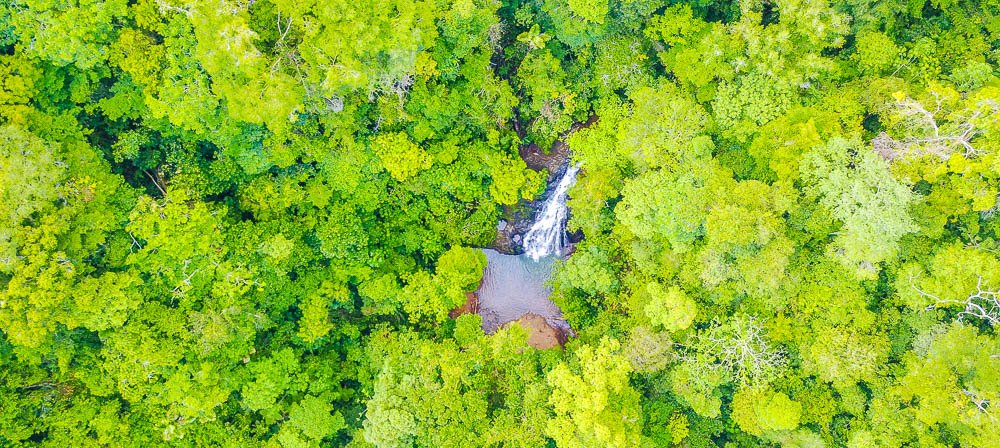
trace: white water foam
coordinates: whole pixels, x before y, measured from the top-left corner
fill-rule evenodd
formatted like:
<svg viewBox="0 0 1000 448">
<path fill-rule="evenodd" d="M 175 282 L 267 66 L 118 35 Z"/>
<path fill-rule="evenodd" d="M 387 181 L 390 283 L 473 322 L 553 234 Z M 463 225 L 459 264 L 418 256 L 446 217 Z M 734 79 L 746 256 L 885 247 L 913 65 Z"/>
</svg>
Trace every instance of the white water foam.
<svg viewBox="0 0 1000 448">
<path fill-rule="evenodd" d="M 526 255 L 535 261 L 547 256 L 561 253 L 565 246 L 566 238 L 565 230 L 568 211 L 566 203 L 568 189 L 575 183 L 577 174 L 580 166 L 571 164 L 567 166 L 555 189 L 550 194 L 532 226 L 524 237 L 523 246 Z"/>
</svg>

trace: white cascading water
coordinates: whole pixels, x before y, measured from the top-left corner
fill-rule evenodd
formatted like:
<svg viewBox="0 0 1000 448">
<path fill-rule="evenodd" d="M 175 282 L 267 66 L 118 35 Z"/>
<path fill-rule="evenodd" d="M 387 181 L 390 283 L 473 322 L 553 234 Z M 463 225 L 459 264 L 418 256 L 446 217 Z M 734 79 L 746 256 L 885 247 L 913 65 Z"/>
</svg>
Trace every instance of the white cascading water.
<svg viewBox="0 0 1000 448">
<path fill-rule="evenodd" d="M 550 194 L 532 226 L 526 234 L 522 245 L 526 255 L 536 261 L 549 255 L 558 253 L 565 247 L 565 228 L 567 216 L 567 191 L 575 182 L 579 166 L 571 164 L 567 166 L 555 189 Z"/>
</svg>

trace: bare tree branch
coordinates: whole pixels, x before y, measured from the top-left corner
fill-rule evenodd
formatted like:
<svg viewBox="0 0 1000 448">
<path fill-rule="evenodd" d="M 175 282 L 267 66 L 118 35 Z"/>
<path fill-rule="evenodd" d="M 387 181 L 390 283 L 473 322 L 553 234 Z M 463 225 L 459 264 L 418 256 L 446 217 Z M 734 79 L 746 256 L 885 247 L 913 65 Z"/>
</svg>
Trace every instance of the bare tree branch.
<svg viewBox="0 0 1000 448">
<path fill-rule="evenodd" d="M 964 309 L 958 313 L 958 321 L 964 321 L 964 319 L 970 317 L 982 320 L 995 327 L 1000 323 L 1000 290 L 990 290 L 982 288 L 983 278 L 979 275 L 977 283 L 976 292 L 971 294 L 964 300 L 948 299 L 944 299 L 925 292 L 914 285 L 911 286 L 921 295 L 933 299 L 935 302 L 925 308 L 926 311 L 958 305 L 964 306 Z"/>
<path fill-rule="evenodd" d="M 933 110 L 929 110 L 922 104 L 916 100 L 907 96 L 900 96 L 893 105 L 903 127 L 909 131 L 909 135 L 901 139 L 896 139 L 883 132 L 872 141 L 874 149 L 888 161 L 904 156 L 914 156 L 933 155 L 947 160 L 952 154 L 961 153 L 968 157 L 982 156 L 985 152 L 981 149 L 971 142 L 983 132 L 975 124 L 983 115 L 984 111 L 990 114 L 997 113 L 1000 107 L 996 101 L 988 100 L 979 101 L 975 106 L 961 111 L 947 111 L 944 104 L 945 100 L 941 94 L 931 91 L 934 101 Z"/>
<path fill-rule="evenodd" d="M 765 338 L 765 331 L 756 318 L 751 316 L 745 319 L 735 319 L 725 327 L 725 331 L 719 331 L 720 327 L 701 337 L 709 343 L 707 351 L 718 359 L 721 367 L 733 374 L 737 382 L 743 385 L 766 383 L 786 364 L 786 355 L 783 349 L 771 347 Z"/>
</svg>

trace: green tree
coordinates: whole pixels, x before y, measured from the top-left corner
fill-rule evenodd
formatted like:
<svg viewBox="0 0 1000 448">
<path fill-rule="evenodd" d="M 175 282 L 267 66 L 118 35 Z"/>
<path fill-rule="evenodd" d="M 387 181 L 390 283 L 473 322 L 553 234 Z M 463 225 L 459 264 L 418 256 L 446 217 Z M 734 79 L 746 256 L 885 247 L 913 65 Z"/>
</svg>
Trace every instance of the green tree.
<svg viewBox="0 0 1000 448">
<path fill-rule="evenodd" d="M 644 308 L 645 313 L 654 325 L 661 326 L 669 331 L 679 331 L 690 327 L 698 312 L 697 304 L 679 288 L 675 286 L 665 289 L 658 283 L 650 283 L 645 286 L 650 298 Z"/>
<path fill-rule="evenodd" d="M 917 229 L 907 211 L 915 198 L 908 187 L 893 177 L 885 163 L 871 151 L 865 151 L 859 141 L 837 138 L 812 150 L 805 156 L 803 169 L 809 194 L 831 211 L 833 216 L 843 223 L 830 248 L 832 254 L 846 265 L 865 275 L 870 275 L 877 271 L 876 264 L 891 259 L 897 252 L 899 239 Z"/>
<path fill-rule="evenodd" d="M 616 339 L 604 338 L 597 347 L 583 346 L 575 352 L 578 365 L 575 369 L 570 364 L 560 363 L 547 374 L 547 381 L 553 390 L 549 400 L 555 411 L 555 417 L 548 421 L 546 432 L 559 446 L 576 447 L 609 446 L 613 447 L 634 446 L 638 443 L 641 432 L 641 418 L 637 394 L 629 384 L 629 364 L 619 352 L 620 346 Z"/>
</svg>

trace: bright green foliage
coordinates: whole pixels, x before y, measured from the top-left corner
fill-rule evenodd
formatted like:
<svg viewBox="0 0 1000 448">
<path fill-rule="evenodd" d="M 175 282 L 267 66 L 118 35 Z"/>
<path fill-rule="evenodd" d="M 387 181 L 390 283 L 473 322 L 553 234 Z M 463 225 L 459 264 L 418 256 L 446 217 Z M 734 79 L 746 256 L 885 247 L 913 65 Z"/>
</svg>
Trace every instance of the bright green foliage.
<svg viewBox="0 0 1000 448">
<path fill-rule="evenodd" d="M 305 342 L 311 343 L 326 335 L 333 327 L 329 319 L 329 311 L 326 298 L 320 295 L 312 295 L 303 302 L 300 308 L 302 312 L 302 317 L 299 322 L 299 329 L 298 334 Z"/>
<path fill-rule="evenodd" d="M 594 23 L 600 24 L 604 24 L 604 18 L 608 12 L 608 4 L 607 0 L 586 1 L 584 0 L 568 0 L 570 10 L 576 15 Z"/>
<path fill-rule="evenodd" d="M 478 249 L 455 246 L 440 256 L 437 263 L 437 274 L 446 284 L 453 285 L 464 291 L 474 291 L 478 286 L 487 263 L 485 254 Z"/>
<path fill-rule="evenodd" d="M 650 37 L 658 40 L 669 46 L 674 46 L 691 43 L 690 38 L 700 31 L 706 25 L 703 21 L 695 19 L 691 5 L 685 4 L 677 4 L 666 9 L 663 13 L 652 18 L 646 32 Z"/>
<path fill-rule="evenodd" d="M 748 132 L 752 127 L 761 125 L 779 116 L 793 105 L 791 89 L 782 85 L 778 80 L 759 73 L 752 73 L 740 78 L 738 82 L 724 82 L 720 84 L 713 105 L 715 113 L 715 118 L 719 125 L 725 129 L 732 129 L 739 135 Z"/>
<path fill-rule="evenodd" d="M 490 159 L 490 175 L 492 179 L 489 192 L 491 197 L 498 203 L 504 205 L 513 205 L 522 199 L 529 199 L 538 186 L 543 180 L 539 173 L 526 168 L 523 159 L 511 160 L 507 157 Z"/>
<path fill-rule="evenodd" d="M 625 157 L 629 158 L 637 165 L 643 167 L 672 166 L 677 160 L 698 155 L 698 145 L 703 142 L 694 140 L 704 129 L 709 119 L 701 106 L 697 104 L 671 84 L 667 84 L 659 89 L 643 88 L 629 96 L 635 106 L 630 117 L 620 123 L 618 133 L 618 147 Z"/>
<path fill-rule="evenodd" d="M 715 204 L 705 219 L 705 244 L 700 255 L 702 263 L 701 277 L 705 285 L 716 286 L 728 282 L 739 292 L 758 296 L 774 293 L 780 286 L 789 257 L 793 251 L 793 243 L 783 235 L 782 224 L 775 212 L 781 211 L 781 204 L 768 198 L 775 193 L 758 181 L 745 181 L 734 185 L 730 184 L 728 190 L 741 192 L 728 202 Z"/>
<path fill-rule="evenodd" d="M 590 294 L 604 294 L 613 292 L 620 284 L 614 273 L 614 269 L 608 254 L 601 247 L 593 245 L 587 245 L 580 248 L 577 256 L 572 258 L 566 262 L 554 277 L 553 281 L 585 291 Z"/>
<path fill-rule="evenodd" d="M 646 290 L 651 297 L 644 310 L 652 323 L 662 327 L 669 331 L 677 331 L 686 329 L 691 325 L 697 314 L 697 304 L 679 288 L 675 286 L 665 290 L 662 286 L 656 283 L 647 284 Z"/>
<path fill-rule="evenodd" d="M 722 372 L 716 369 L 707 368 L 705 359 L 696 359 L 691 362 L 686 362 L 680 365 L 672 371 L 671 383 L 673 393 L 693 411 L 701 417 L 710 418 L 717 418 L 720 414 L 720 408 L 722 404 L 721 395 L 717 388 L 726 382 L 725 377 Z"/>
<path fill-rule="evenodd" d="M 525 108 L 533 112 L 536 118 L 532 120 L 528 130 L 539 147 L 548 149 L 559 133 L 568 130 L 573 121 L 577 108 L 576 93 L 571 89 L 566 74 L 557 58 L 546 49 L 529 52 L 519 67 L 519 72 L 523 74 L 520 87 L 527 98 Z"/>
<path fill-rule="evenodd" d="M 481 447 L 993 447 L 998 445 L 1000 276 L 1000 8 L 996 1 L 802 0 L 668 2 L 664 0 L 330 0 L 0 0 L 0 447 Z M 480 248 L 495 247 L 500 219 L 522 232 L 560 162 L 580 165 L 569 194 L 569 255 L 552 264 L 551 295 L 571 328 L 563 349 L 533 350 L 539 336 L 516 324 L 485 335 L 491 317 L 470 313 L 487 261 Z"/>
<path fill-rule="evenodd" d="M 346 2 L 333 5 L 316 2 L 274 1 L 275 19 L 281 17 L 282 22 L 275 30 L 269 22 L 260 24 L 269 28 L 269 42 L 276 53 L 274 58 L 283 69 L 293 71 L 299 57 L 308 70 L 309 81 L 318 82 L 323 96 L 339 93 L 351 88 L 376 89 L 389 91 L 415 68 L 421 49 L 433 47 L 438 34 L 433 19 L 441 15 L 446 5 L 438 6 L 428 2 L 394 2 L 383 4 L 355 3 Z M 291 57 L 285 52 L 299 53 Z M 394 10 L 395 14 L 383 14 Z"/>
<path fill-rule="evenodd" d="M 798 108 L 790 111 L 784 116 L 769 123 L 761 129 L 748 149 L 749 154 L 762 164 L 766 164 L 774 174 L 776 184 L 790 184 L 800 178 L 800 169 L 803 156 L 814 147 L 819 145 L 829 138 L 844 132 L 844 127 L 837 114 L 813 108 Z"/>
<path fill-rule="evenodd" d="M 886 72 L 896 68 L 899 64 L 900 50 L 892 40 L 884 34 L 879 32 L 866 31 L 857 35 L 856 51 L 854 58 L 861 70 L 878 74 Z"/>
<path fill-rule="evenodd" d="M 835 327 L 818 331 L 814 343 L 805 354 L 807 370 L 814 372 L 821 380 L 833 382 L 836 387 L 851 385 L 858 381 L 870 382 L 875 380 L 876 371 L 886 358 L 886 342 L 882 336 L 858 334 L 852 329 Z"/>
<path fill-rule="evenodd" d="M 60 66 L 74 64 L 82 69 L 89 69 L 100 63 L 106 56 L 106 46 L 113 40 L 115 32 L 114 22 L 123 19 L 127 14 L 127 0 L 95 1 L 75 1 L 65 2 L 50 0 L 18 0 L 11 5 L 13 12 L 11 23 L 20 37 L 19 44 L 34 56 Z"/>
<path fill-rule="evenodd" d="M 619 343 L 613 339 L 603 339 L 595 350 L 586 345 L 577 350 L 578 367 L 576 372 L 568 364 L 559 364 L 548 373 L 547 382 L 553 389 L 549 402 L 554 407 L 555 417 L 549 421 L 545 432 L 554 439 L 559 446 L 572 447 L 623 447 L 636 446 L 641 423 L 638 413 L 638 395 L 628 383 L 629 363 L 619 355 Z"/>
<path fill-rule="evenodd" d="M 676 174 L 665 171 L 651 171 L 630 181 L 623 189 L 624 200 L 618 218 L 638 237 L 651 238 L 655 237 L 664 238 L 674 250 L 681 252 L 686 251 L 704 232 L 705 211 L 708 207 L 711 195 L 711 182 L 695 173 L 685 171 Z"/>
<path fill-rule="evenodd" d="M 997 398 L 997 389 L 1000 378 L 1000 369 L 992 358 L 997 348 L 996 342 L 984 335 L 977 335 L 973 328 L 959 324 L 935 327 L 915 341 L 915 353 L 910 353 L 906 362 L 907 372 L 900 382 L 900 398 L 905 402 L 911 402 L 915 397 L 914 415 L 917 420 L 928 427 L 941 427 L 954 432 L 964 446 L 989 446 L 994 443 L 997 433 L 990 422 L 996 418 L 997 410 L 986 404 Z"/>
<path fill-rule="evenodd" d="M 439 321 L 444 319 L 450 310 L 459 306 L 466 301 L 465 292 L 473 291 L 477 288 L 486 264 L 486 258 L 483 252 L 475 249 L 459 247 L 454 247 L 438 258 L 437 271 L 433 276 L 424 271 L 418 271 L 403 277 L 407 283 L 402 292 L 404 301 L 403 308 L 410 314 L 411 320 L 416 321 L 424 317 Z"/>
<path fill-rule="evenodd" d="M 528 418 L 545 418 L 535 414 L 534 406 L 538 406 L 540 380 L 532 354 L 503 353 L 524 346 L 523 332 L 518 336 L 498 333 L 494 342 L 481 339 L 460 350 L 452 341 L 437 343 L 404 335 L 376 335 L 370 348 L 375 376 L 373 393 L 367 401 L 364 423 L 364 440 L 376 446 L 385 447 L 404 446 L 439 447 L 481 446 L 496 443 L 511 443 L 517 446 L 532 446 L 532 441 L 538 441 L 541 420 L 533 422 Z M 504 410 L 487 400 L 484 386 L 506 391 L 508 402 Z M 488 372 L 495 372 L 509 384 L 496 384 L 497 378 Z M 488 366 L 481 366 L 482 355 L 492 359 Z"/>
<path fill-rule="evenodd" d="M 373 150 L 378 156 L 383 166 L 393 178 L 399 181 L 405 181 L 419 172 L 430 167 L 432 162 L 427 153 L 408 139 L 405 134 L 397 133 L 395 134 L 381 134 L 373 143 Z"/>
<path fill-rule="evenodd" d="M 56 159 L 57 155 L 53 148 L 40 139 L 12 126 L 4 126 L 0 131 L 0 164 L 2 176 L 0 184 L 0 203 L 3 207 L 0 211 L 5 228 L 10 229 L 20 225 L 24 220 L 36 212 L 48 207 L 56 200 L 58 193 L 58 184 L 65 178 L 65 163 Z"/>
<path fill-rule="evenodd" d="M 798 427 L 802 409 L 801 403 L 795 402 L 783 393 L 766 390 L 742 389 L 734 395 L 733 404 L 733 418 L 743 431 L 757 436 L 776 431 L 791 431 Z"/>
<path fill-rule="evenodd" d="M 973 310 L 966 307 L 970 304 L 983 306 L 989 299 L 986 295 L 976 300 L 976 296 L 991 292 L 992 286 L 1000 284 L 1000 260 L 978 248 L 963 247 L 957 243 L 942 248 L 929 259 L 929 264 L 926 270 L 915 263 L 903 266 L 897 276 L 897 288 L 900 298 L 908 305 L 915 309 L 937 308 L 955 310 L 962 312 Z M 977 319 L 970 314 L 969 319 Z"/>
<path fill-rule="evenodd" d="M 332 407 L 330 403 L 314 396 L 307 396 L 295 406 L 290 413 L 289 424 L 299 430 L 309 439 L 317 441 L 335 433 L 344 427 L 343 417 L 338 414 L 331 415 Z"/>
<path fill-rule="evenodd" d="M 900 238 L 916 229 L 907 209 L 913 200 L 913 195 L 905 185 L 892 177 L 885 163 L 873 152 L 860 149 L 860 142 L 843 139 L 836 139 L 811 151 L 804 158 L 805 179 L 813 186 L 808 192 L 818 197 L 820 203 L 831 211 L 833 216 L 844 224 L 834 239 L 830 252 L 849 266 L 855 266 L 861 271 L 875 271 L 874 265 L 891 258 L 897 251 Z"/>
</svg>

